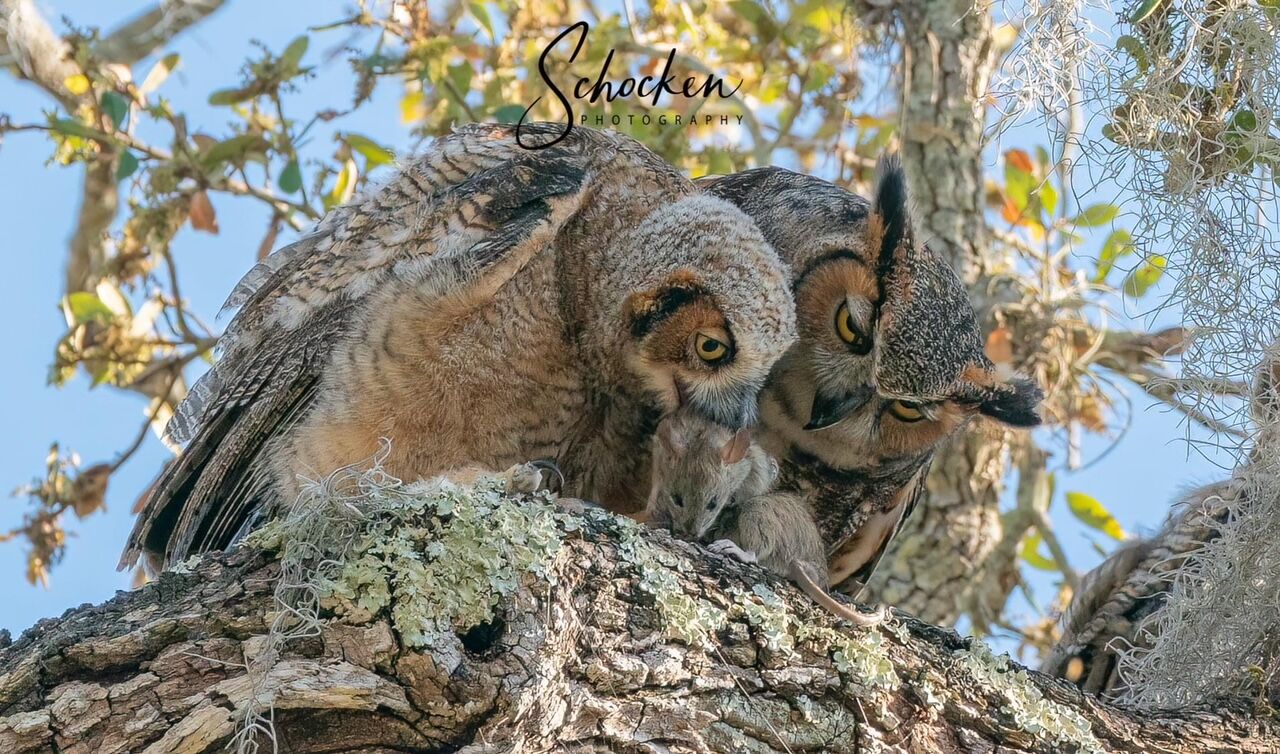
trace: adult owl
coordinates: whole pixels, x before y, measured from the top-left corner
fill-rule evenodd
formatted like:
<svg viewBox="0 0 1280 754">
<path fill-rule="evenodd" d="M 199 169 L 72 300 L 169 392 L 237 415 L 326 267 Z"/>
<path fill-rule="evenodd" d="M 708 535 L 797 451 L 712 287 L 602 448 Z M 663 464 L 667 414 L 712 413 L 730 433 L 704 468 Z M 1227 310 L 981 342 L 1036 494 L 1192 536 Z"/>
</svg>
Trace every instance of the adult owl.
<svg viewBox="0 0 1280 754">
<path fill-rule="evenodd" d="M 1149 619 L 1164 608 L 1172 587 L 1188 555 L 1219 536 L 1221 528 L 1241 502 L 1242 487 L 1237 480 L 1225 480 L 1197 488 L 1182 496 L 1157 534 L 1128 541 L 1082 578 L 1061 621 L 1062 636 L 1042 660 L 1041 671 L 1073 682 L 1086 691 L 1112 700 L 1126 689 L 1119 662 L 1120 653 L 1136 648 L 1149 648 L 1156 637 Z"/>
<path fill-rule="evenodd" d="M 844 592 L 857 593 L 919 498 L 934 450 L 978 413 L 1008 425 L 1028 427 L 1038 423 L 1039 390 L 1029 381 L 1000 373 L 984 353 L 982 334 L 961 283 L 944 261 L 916 238 L 912 228 L 904 175 L 894 159 L 882 161 L 873 203 L 821 179 L 777 168 L 763 168 L 699 181 L 702 190 L 732 202 L 750 215 L 790 268 L 799 337 L 775 367 L 761 398 L 761 444 L 781 461 L 780 488 L 806 497 L 828 549 L 831 583 Z"/>
<path fill-rule="evenodd" d="M 1061 636 L 1042 661 L 1041 672 L 1068 679 L 1084 690 L 1112 700 L 1123 696 L 1128 687 L 1120 660 L 1122 653 L 1150 650 L 1161 637 L 1162 616 L 1192 554 L 1202 560 L 1210 556 L 1200 551 L 1209 545 L 1219 545 L 1224 531 L 1250 525 L 1260 507 L 1255 499 L 1258 478 L 1271 479 L 1276 448 L 1280 441 L 1280 341 L 1264 350 L 1261 364 L 1251 384 L 1248 405 L 1254 428 L 1249 456 L 1228 478 L 1196 488 L 1180 497 L 1158 532 L 1125 543 L 1082 579 L 1061 619 Z M 1269 615 L 1272 608 L 1263 601 L 1262 606 L 1232 605 L 1232 609 L 1246 611 L 1254 607 Z"/>
<path fill-rule="evenodd" d="M 330 213 L 313 232 L 269 257 L 237 286 L 227 304 L 239 310 L 222 339 L 220 360 L 195 388 L 169 427 L 185 449 L 152 489 L 121 561 L 127 567 L 145 553 L 165 564 L 229 544 L 261 514 L 298 496 L 300 477 L 317 477 L 374 455 L 383 437 L 391 440 L 385 470 L 407 479 L 473 467 L 498 470 L 539 457 L 555 460 L 567 477 L 566 493 L 624 511 L 642 508 L 645 492 L 632 482 L 648 476 L 648 440 L 659 417 L 681 405 L 731 429 L 754 423 L 759 392 L 773 364 L 794 338 L 794 309 L 783 265 L 747 216 L 727 202 L 696 191 L 691 182 L 639 143 L 623 136 L 579 127 L 554 145 L 561 127 L 525 124 L 519 128 L 491 125 L 464 126 L 403 166 L 392 180 Z"/>
</svg>

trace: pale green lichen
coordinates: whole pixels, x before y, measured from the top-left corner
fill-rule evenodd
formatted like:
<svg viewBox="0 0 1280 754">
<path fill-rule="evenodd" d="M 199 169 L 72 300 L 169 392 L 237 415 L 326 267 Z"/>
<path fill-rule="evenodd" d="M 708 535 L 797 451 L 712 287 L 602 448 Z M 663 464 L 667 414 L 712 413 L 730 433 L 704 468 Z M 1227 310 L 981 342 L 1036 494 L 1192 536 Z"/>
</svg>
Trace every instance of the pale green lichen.
<svg viewBox="0 0 1280 754">
<path fill-rule="evenodd" d="M 789 610 L 784 600 L 763 584 L 755 584 L 750 592 L 734 589 L 729 590 L 735 601 L 735 606 L 760 633 L 769 649 L 791 655 L 798 641 L 808 642 L 816 651 L 830 653 L 835 665 L 854 690 L 871 693 L 899 688 L 901 682 L 888 654 L 883 634 L 875 630 L 857 629 L 851 631 L 811 624 L 800 619 Z"/>
<path fill-rule="evenodd" d="M 784 600 L 765 585 L 757 583 L 747 592 L 735 588 L 730 590 L 730 594 L 735 600 L 735 606 L 752 626 L 756 627 L 758 634 L 763 640 L 767 649 L 789 655 L 793 654 L 800 622 L 788 611 Z"/>
<path fill-rule="evenodd" d="M 556 580 L 550 567 L 563 542 L 563 533 L 574 527 L 569 517 L 543 502 L 531 503 L 505 495 L 500 480 L 484 479 L 471 489 L 440 480 L 405 485 L 399 509 L 371 520 L 338 571 L 318 584 L 322 603 L 358 623 L 389 607 L 393 625 L 409 646 L 424 647 L 444 632 L 463 631 L 491 620 L 501 599 L 514 593 L 527 574 L 553 584 Z"/>
<path fill-rule="evenodd" d="M 922 678 L 912 685 L 920 698 L 927 708 L 935 712 L 941 712 L 945 705 L 943 696 L 939 694 L 933 683 L 927 678 Z"/>
<path fill-rule="evenodd" d="M 724 611 L 707 601 L 689 596 L 681 586 L 677 570 L 687 570 L 687 564 L 682 564 L 679 556 L 649 543 L 640 533 L 640 526 L 629 519 L 618 517 L 615 524 L 619 532 L 619 553 L 622 559 L 637 569 L 639 576 L 638 586 L 654 597 L 655 604 L 663 621 L 664 636 L 694 647 L 711 648 L 715 634 L 727 624 L 727 616 Z"/>
<path fill-rule="evenodd" d="M 1030 679 L 1025 670 L 1013 669 L 1007 655 L 995 656 L 985 644 L 974 640 L 969 648 L 956 653 L 961 663 L 980 685 L 1000 693 L 1004 701 L 1003 709 L 1023 731 L 1062 746 L 1073 745 L 1079 754 L 1101 754 L 1104 750 L 1100 742 L 1094 735 L 1090 724 L 1079 712 L 1046 698 Z"/>
</svg>

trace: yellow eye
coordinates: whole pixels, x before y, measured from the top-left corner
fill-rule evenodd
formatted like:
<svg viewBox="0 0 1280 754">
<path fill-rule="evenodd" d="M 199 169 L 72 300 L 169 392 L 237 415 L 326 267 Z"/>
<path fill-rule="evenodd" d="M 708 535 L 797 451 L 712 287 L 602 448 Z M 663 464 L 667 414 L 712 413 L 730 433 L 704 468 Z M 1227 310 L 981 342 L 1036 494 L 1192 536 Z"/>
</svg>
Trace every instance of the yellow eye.
<svg viewBox="0 0 1280 754">
<path fill-rule="evenodd" d="M 729 345 L 718 339 L 702 333 L 697 333 L 695 341 L 695 351 L 701 360 L 709 364 L 716 364 L 727 358 L 730 353 Z"/>
<path fill-rule="evenodd" d="M 869 351 L 870 344 L 868 339 L 855 324 L 847 303 L 841 303 L 836 313 L 835 324 L 836 330 L 840 338 L 857 352 L 862 353 Z"/>
<path fill-rule="evenodd" d="M 906 401 L 896 400 L 889 405 L 889 411 L 893 416 L 901 421 L 908 423 L 912 423 L 920 421 L 928 417 L 921 411 L 920 404 Z"/>
</svg>

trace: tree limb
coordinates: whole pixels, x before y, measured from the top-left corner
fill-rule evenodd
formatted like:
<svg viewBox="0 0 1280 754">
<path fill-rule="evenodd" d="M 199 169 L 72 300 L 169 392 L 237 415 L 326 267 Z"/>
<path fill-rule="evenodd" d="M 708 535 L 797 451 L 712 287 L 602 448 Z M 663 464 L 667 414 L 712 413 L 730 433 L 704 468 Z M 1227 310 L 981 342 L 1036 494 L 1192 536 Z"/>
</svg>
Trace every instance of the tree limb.
<svg viewBox="0 0 1280 754">
<path fill-rule="evenodd" d="M 909 618 L 871 631 L 839 626 L 798 591 L 753 567 L 727 561 L 656 532 L 630 530 L 608 515 L 592 515 L 564 544 L 549 567 L 555 583 L 527 574 L 513 593 L 499 601 L 489 622 L 415 648 L 388 621 L 404 602 L 359 622 L 325 621 L 318 635 L 288 644 L 255 681 L 245 671 L 264 652 L 278 570 L 276 562 L 251 548 L 207 557 L 190 571 L 165 573 L 155 584 L 38 624 L 0 654 L 0 749 L 8 753 L 218 751 L 230 740 L 251 697 L 268 702 L 281 752 L 418 750 L 488 752 L 642 751 L 693 752 L 903 751 L 1112 752 L 1274 751 L 1280 744 L 1280 724 L 1231 710 L 1140 716 L 1104 705 L 1061 682 L 993 660 L 979 645 Z M 721 605 L 729 616 L 704 648 L 672 639 L 672 621 L 663 604 Z M 673 581 L 657 584 L 627 558 L 639 539 L 663 559 Z M 440 595 L 423 594 L 414 599 L 428 604 Z"/>
<path fill-rule="evenodd" d="M 95 55 L 109 61 L 131 65 L 157 51 L 180 33 L 206 18 L 225 4 L 225 0 L 167 0 L 138 15 L 112 32 L 94 48 Z"/>
<path fill-rule="evenodd" d="M 67 58 L 68 44 L 49 27 L 32 0 L 0 0 L 0 65 L 14 70 L 18 76 L 39 86 L 69 109 L 74 107 L 77 98 L 67 89 L 65 82 L 67 78 L 80 72 Z"/>
<path fill-rule="evenodd" d="M 178 34 L 202 20 L 223 6 L 226 0 L 167 0 L 139 14 L 110 33 L 93 48 L 95 56 L 106 61 L 131 65 L 157 51 Z M 35 28 L 18 27 L 17 36 L 26 43 L 15 50 L 4 34 L 0 32 L 0 67 L 20 66 L 20 49 L 30 49 L 30 42 L 38 39 L 42 41 L 43 54 L 39 55 L 39 60 L 49 60 L 48 52 L 55 50 L 54 42 L 62 43 L 40 16 L 31 0 L 1 0 L 0 13 L 18 12 L 24 21 L 36 24 Z M 49 76 L 33 80 L 48 90 Z"/>
</svg>

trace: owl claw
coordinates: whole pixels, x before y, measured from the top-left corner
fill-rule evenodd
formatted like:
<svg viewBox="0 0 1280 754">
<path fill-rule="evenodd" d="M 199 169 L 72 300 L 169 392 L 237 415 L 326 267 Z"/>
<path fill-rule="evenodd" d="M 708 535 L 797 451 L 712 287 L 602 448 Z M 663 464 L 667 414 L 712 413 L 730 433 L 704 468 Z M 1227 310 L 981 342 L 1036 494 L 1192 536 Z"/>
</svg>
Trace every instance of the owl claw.
<svg viewBox="0 0 1280 754">
<path fill-rule="evenodd" d="M 717 554 L 728 557 L 734 558 L 744 563 L 756 563 L 758 559 L 755 553 L 743 550 L 735 543 L 727 539 L 721 539 L 707 545 L 707 549 Z"/>
<path fill-rule="evenodd" d="M 547 460 L 537 460 L 513 466 L 500 475 L 505 481 L 508 494 L 533 494 L 544 491 L 557 496 L 563 487 L 564 477 L 554 462 Z"/>
<path fill-rule="evenodd" d="M 554 495 L 558 495 L 562 492 L 565 482 L 565 476 L 554 461 L 547 459 L 538 459 L 527 464 L 538 469 L 541 475 L 541 485 L 536 491 L 546 491 Z"/>
</svg>

